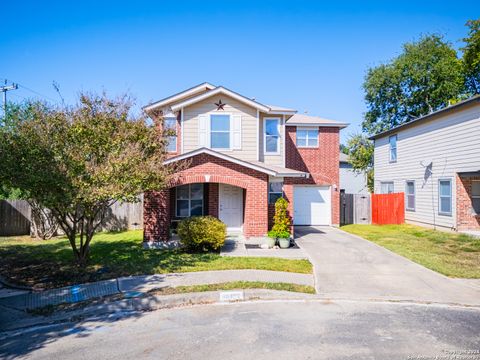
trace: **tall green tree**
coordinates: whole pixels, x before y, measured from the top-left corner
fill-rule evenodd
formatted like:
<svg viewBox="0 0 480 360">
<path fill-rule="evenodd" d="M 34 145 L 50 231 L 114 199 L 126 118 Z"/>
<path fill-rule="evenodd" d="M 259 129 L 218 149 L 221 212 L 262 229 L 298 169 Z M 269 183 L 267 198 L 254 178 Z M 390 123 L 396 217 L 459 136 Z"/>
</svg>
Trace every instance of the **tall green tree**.
<svg viewBox="0 0 480 360">
<path fill-rule="evenodd" d="M 458 100 L 464 93 L 464 79 L 462 62 L 457 56 L 455 49 L 439 35 L 428 35 L 423 37 L 418 41 L 405 44 L 401 54 L 388 63 L 369 69 L 363 85 L 367 110 L 362 126 L 364 131 L 369 134 L 381 132 L 446 106 L 452 101 Z"/>
<path fill-rule="evenodd" d="M 463 60 L 465 79 L 467 90 L 471 95 L 476 94 L 480 94 L 480 19 L 476 20 L 469 20 L 466 24 L 469 28 L 469 32 L 467 37 L 463 39 L 465 45 L 462 49 L 463 53 Z"/>
<path fill-rule="evenodd" d="M 77 105 L 67 108 L 54 108 L 38 102 L 27 103 L 10 119 L 10 123 L 0 131 L 0 182 L 10 188 L 19 188 L 25 197 L 50 210 L 68 238 L 77 262 L 82 265 L 86 263 L 90 250 L 90 243 L 109 206 L 118 201 L 135 201 L 138 195 L 144 191 L 162 189 L 176 168 L 162 165 L 166 158 L 165 139 L 160 126 L 149 126 L 144 118 L 131 116 L 132 103 L 128 97 L 109 98 L 105 95 L 82 94 Z"/>
<path fill-rule="evenodd" d="M 366 175 L 367 185 L 370 192 L 373 192 L 374 188 L 373 179 L 374 179 L 373 166 L 373 159 L 374 147 L 373 142 L 368 139 L 365 135 L 361 134 L 356 134 L 350 136 L 347 142 L 346 147 L 348 151 L 348 159 L 353 169 L 358 173 Z"/>
</svg>

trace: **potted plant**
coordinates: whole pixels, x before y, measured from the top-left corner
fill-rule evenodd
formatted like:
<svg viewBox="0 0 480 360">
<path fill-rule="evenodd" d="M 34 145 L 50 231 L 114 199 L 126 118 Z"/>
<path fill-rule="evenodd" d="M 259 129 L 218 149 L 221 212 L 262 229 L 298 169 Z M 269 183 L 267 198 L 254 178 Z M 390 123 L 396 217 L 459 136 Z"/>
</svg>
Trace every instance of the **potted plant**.
<svg viewBox="0 0 480 360">
<path fill-rule="evenodd" d="M 269 237 L 271 236 L 270 234 L 275 235 L 275 238 L 278 239 L 281 248 L 288 248 L 290 245 L 290 226 L 291 224 L 289 216 L 287 214 L 288 202 L 283 198 L 279 198 L 275 203 L 275 207 L 274 224 L 271 231 L 269 233 Z"/>
<path fill-rule="evenodd" d="M 272 248 L 276 245 L 277 237 L 277 232 L 272 230 L 268 232 L 268 236 L 266 239 L 266 243 L 268 248 Z"/>
<path fill-rule="evenodd" d="M 290 247 L 290 232 L 286 231 L 282 231 L 277 234 L 277 236 L 280 248 L 285 249 Z"/>
</svg>

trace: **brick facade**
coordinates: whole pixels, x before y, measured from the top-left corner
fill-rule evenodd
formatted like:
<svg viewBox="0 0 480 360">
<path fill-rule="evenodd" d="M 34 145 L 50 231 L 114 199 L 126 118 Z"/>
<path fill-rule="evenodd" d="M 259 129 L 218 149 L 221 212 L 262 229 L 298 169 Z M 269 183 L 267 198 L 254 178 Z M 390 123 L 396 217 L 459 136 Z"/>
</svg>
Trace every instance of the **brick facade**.
<svg viewBox="0 0 480 360">
<path fill-rule="evenodd" d="M 170 188 L 184 184 L 199 183 L 216 184 L 208 188 L 208 206 L 210 214 L 215 215 L 215 208 L 218 209 L 218 183 L 222 183 L 240 187 L 245 189 L 244 232 L 245 237 L 264 236 L 268 230 L 268 203 L 267 199 L 268 183 L 268 175 L 258 171 L 206 154 L 199 154 L 190 159 L 188 168 L 178 173 L 170 183 Z M 171 196 L 174 192 L 169 189 L 158 192 L 145 192 L 144 219 L 144 242 L 168 241 L 171 216 Z"/>
<path fill-rule="evenodd" d="M 264 236 L 273 224 L 274 204 L 268 204 L 268 175 L 258 171 L 206 154 L 199 154 L 188 160 L 188 167 L 176 175 L 169 185 L 169 189 L 158 192 L 145 192 L 144 219 L 144 241 L 148 242 L 169 240 L 170 221 L 175 218 L 175 186 L 194 183 L 204 183 L 204 213 L 218 217 L 219 191 L 218 183 L 223 183 L 244 188 L 244 224 L 243 231 L 246 238 L 251 237 Z M 293 185 L 326 185 L 331 186 L 332 218 L 332 224 L 339 225 L 339 128 L 319 127 L 319 148 L 296 148 L 296 127 L 287 125 L 285 142 L 286 158 L 286 167 L 310 173 L 310 178 L 284 178 L 284 196 L 289 203 L 289 216 L 293 215 Z M 181 126 L 177 126 L 178 134 Z"/>
<path fill-rule="evenodd" d="M 472 185 L 473 180 L 480 181 L 480 176 L 462 176 L 456 175 L 456 202 L 457 230 L 480 230 L 480 215 L 474 213 L 473 208 L 471 197 Z"/>
<path fill-rule="evenodd" d="M 289 212 L 293 214 L 293 185 L 327 185 L 331 186 L 331 196 L 332 212 L 331 216 L 333 225 L 339 225 L 339 205 L 339 128 L 329 127 L 319 127 L 319 139 L 317 148 L 298 148 L 296 145 L 296 126 L 286 126 L 286 152 L 285 167 L 310 173 L 310 178 L 286 178 L 284 184 L 284 191 L 286 199 L 289 201 Z"/>
</svg>

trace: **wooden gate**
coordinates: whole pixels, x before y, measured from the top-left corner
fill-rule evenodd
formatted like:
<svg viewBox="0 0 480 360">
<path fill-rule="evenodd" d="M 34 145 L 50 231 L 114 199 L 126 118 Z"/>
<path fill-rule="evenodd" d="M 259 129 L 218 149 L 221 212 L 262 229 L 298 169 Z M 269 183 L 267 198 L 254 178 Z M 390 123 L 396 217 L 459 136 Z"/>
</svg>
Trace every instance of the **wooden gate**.
<svg viewBox="0 0 480 360">
<path fill-rule="evenodd" d="M 392 193 L 390 194 L 372 194 L 372 223 L 380 225 L 389 224 L 400 224 L 404 223 L 405 219 L 404 193 Z"/>
<path fill-rule="evenodd" d="M 30 206 L 26 200 L 0 200 L 0 236 L 12 236 L 29 234 L 30 230 L 30 212 L 31 214 Z"/>
<path fill-rule="evenodd" d="M 370 224 L 370 194 L 348 194 L 342 192 L 340 195 L 340 225 L 353 224 Z"/>
</svg>

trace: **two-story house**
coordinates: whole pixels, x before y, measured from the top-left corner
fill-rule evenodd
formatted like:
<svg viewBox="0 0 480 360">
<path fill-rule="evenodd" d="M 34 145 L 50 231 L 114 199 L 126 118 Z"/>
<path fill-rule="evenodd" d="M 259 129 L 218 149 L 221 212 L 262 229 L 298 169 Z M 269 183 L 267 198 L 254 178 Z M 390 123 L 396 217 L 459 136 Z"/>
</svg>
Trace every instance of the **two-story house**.
<svg viewBox="0 0 480 360">
<path fill-rule="evenodd" d="M 464 231 L 480 231 L 480 96 L 476 96 L 414 120 L 372 137 L 375 144 L 374 153 L 375 193 L 405 192 L 405 219 L 409 222 L 446 229 Z"/>
<path fill-rule="evenodd" d="M 227 225 L 228 231 L 242 233 L 246 238 L 265 236 L 272 224 L 275 201 L 283 195 L 289 202 L 289 212 L 295 225 L 335 225 L 339 223 L 339 131 L 347 124 L 312 116 L 301 115 L 292 109 L 264 104 L 223 87 L 204 83 L 146 106 L 144 110 L 154 121 L 160 117 L 164 119 L 165 126 L 175 132 L 175 136 L 170 136 L 168 146 L 169 157 L 166 163 L 183 162 L 183 168 L 172 181 L 169 188 L 156 192 L 147 192 L 144 197 L 144 241 L 148 243 L 167 241 L 172 223 L 186 217 L 198 215 L 211 215 L 217 217 Z"/>
</svg>

